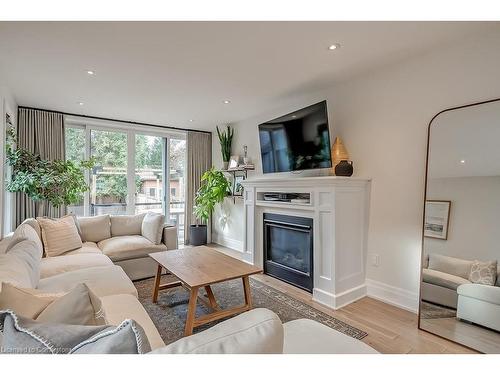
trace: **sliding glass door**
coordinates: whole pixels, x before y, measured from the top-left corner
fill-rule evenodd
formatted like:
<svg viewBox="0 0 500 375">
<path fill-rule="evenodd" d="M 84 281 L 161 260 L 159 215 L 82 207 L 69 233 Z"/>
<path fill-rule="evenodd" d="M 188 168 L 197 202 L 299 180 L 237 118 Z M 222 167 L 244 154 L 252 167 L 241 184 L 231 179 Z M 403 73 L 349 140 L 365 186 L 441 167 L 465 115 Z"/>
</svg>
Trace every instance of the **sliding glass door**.
<svg viewBox="0 0 500 375">
<path fill-rule="evenodd" d="M 97 130 L 91 129 L 90 136 L 91 156 L 97 161 L 90 175 L 90 216 L 106 214 L 113 214 L 118 215 L 127 213 L 128 192 L 127 175 L 128 171 L 127 166 L 127 135 L 125 132 Z"/>
<path fill-rule="evenodd" d="M 87 125 L 68 125 L 66 129 L 66 159 L 76 161 L 83 160 L 93 157 L 96 161 L 94 168 L 87 174 L 86 178 L 90 188 L 77 204 L 68 207 L 68 211 L 80 216 L 92 216 L 104 214 L 137 214 L 150 211 L 164 214 L 168 223 L 178 225 L 179 243 L 183 243 L 184 234 L 186 141 L 182 138 L 156 132 L 98 127 Z"/>
<path fill-rule="evenodd" d="M 150 211 L 161 213 L 165 211 L 164 203 L 165 199 L 164 179 L 165 161 L 163 156 L 165 147 L 165 138 L 156 136 L 136 134 L 135 139 L 135 164 L 134 185 L 135 193 L 134 212 L 137 214 Z"/>
</svg>

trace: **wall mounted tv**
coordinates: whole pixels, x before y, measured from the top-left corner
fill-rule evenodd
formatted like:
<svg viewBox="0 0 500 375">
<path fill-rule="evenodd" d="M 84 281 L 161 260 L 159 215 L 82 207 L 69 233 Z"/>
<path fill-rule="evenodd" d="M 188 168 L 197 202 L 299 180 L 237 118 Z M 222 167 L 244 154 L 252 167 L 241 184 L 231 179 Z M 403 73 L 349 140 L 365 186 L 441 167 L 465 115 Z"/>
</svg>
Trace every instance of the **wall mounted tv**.
<svg viewBox="0 0 500 375">
<path fill-rule="evenodd" d="M 264 173 L 270 173 L 322 168 L 332 168 L 329 129 L 326 100 L 321 102 L 259 125 L 259 134 L 261 151 L 262 169 Z"/>
</svg>

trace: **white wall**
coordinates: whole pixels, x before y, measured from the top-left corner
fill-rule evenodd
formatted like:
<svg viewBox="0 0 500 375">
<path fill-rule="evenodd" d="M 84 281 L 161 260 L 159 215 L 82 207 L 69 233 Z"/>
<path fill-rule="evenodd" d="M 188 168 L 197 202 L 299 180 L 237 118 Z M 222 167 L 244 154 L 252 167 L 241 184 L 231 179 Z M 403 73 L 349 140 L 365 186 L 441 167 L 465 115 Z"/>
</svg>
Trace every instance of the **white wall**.
<svg viewBox="0 0 500 375">
<path fill-rule="evenodd" d="M 11 121 L 15 126 L 17 123 L 17 105 L 9 89 L 3 85 L 2 78 L 0 75 L 0 158 L 0 186 L 1 190 L 0 197 L 0 239 L 5 234 L 13 231 L 12 224 L 13 217 L 12 202 L 13 197 L 11 193 L 5 192 L 5 179 L 6 175 L 5 160 L 5 132 L 6 128 L 5 124 L 6 114 L 8 112 L 11 117 Z"/>
<path fill-rule="evenodd" d="M 451 204 L 448 234 L 448 240 L 442 240 L 430 238 L 424 238 L 424 245 L 425 253 L 435 253 L 464 259 L 485 261 L 492 260 L 500 260 L 500 253 L 499 249 L 500 237 L 500 176 L 490 176 L 486 177 L 472 177 L 438 178 L 429 180 L 427 195 L 430 200 L 451 200 Z"/>
<path fill-rule="evenodd" d="M 278 107 L 275 113 L 270 113 L 236 124 L 235 152 L 239 151 L 244 143 L 248 144 L 250 153 L 259 168 L 257 128 L 258 123 L 322 99 L 328 99 L 330 125 L 333 136 L 338 135 L 342 137 L 354 162 L 355 176 L 372 177 L 367 277 L 375 282 L 379 291 L 385 291 L 384 297 L 411 309 L 415 309 L 418 291 L 424 185 L 427 124 L 436 113 L 446 108 L 500 96 L 500 76 L 498 72 L 500 61 L 500 32 L 479 38 L 467 39 L 415 59 L 360 76 L 353 80 L 336 85 L 325 92 L 312 94 L 291 100 L 285 105 Z M 229 206 L 231 223 L 223 230 L 214 224 L 215 240 L 221 235 L 237 241 L 242 238 L 242 205 Z M 214 164 L 220 165 L 220 150 L 215 136 L 214 141 Z M 377 268 L 371 264 L 373 254 L 380 255 L 380 264 Z M 216 222 L 220 216 L 215 215 Z"/>
</svg>

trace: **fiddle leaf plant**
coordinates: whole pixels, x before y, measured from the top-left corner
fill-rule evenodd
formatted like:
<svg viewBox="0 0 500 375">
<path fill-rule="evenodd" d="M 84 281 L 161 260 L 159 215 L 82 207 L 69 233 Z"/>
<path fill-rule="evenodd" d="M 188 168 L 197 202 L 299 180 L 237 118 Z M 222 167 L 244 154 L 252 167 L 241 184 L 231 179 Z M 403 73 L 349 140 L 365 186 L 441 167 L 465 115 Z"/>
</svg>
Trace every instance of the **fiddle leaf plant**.
<svg viewBox="0 0 500 375">
<path fill-rule="evenodd" d="M 222 172 L 215 170 L 213 167 L 203 174 L 201 180 L 201 185 L 196 194 L 194 210 L 193 212 L 197 219 L 197 225 L 199 225 L 198 220 L 202 223 L 207 223 L 213 212 L 216 204 L 221 203 L 228 194 L 230 184 Z"/>
<path fill-rule="evenodd" d="M 78 162 L 67 160 L 43 160 L 40 155 L 19 147 L 18 148 L 15 128 L 11 127 L 7 129 L 6 158 L 8 165 L 12 167 L 12 175 L 11 179 L 7 184 L 7 190 L 10 192 L 21 192 L 25 194 L 34 201 L 45 201 L 54 207 L 74 204 L 79 202 L 83 193 L 90 189 L 86 183 L 84 172 L 93 168 L 95 161 L 93 158 Z"/>
<path fill-rule="evenodd" d="M 217 125 L 216 128 L 221 148 L 222 157 L 224 162 L 229 162 L 231 155 L 231 151 L 232 141 L 234 133 L 234 129 L 231 128 L 228 124 L 226 130 L 221 131 Z"/>
</svg>

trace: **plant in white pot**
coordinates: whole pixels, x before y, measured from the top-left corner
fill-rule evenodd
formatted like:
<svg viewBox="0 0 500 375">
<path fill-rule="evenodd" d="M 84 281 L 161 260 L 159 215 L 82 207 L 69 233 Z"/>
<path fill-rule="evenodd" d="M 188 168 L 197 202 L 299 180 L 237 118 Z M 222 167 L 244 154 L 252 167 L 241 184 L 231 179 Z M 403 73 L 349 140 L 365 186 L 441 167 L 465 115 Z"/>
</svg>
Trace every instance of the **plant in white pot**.
<svg viewBox="0 0 500 375">
<path fill-rule="evenodd" d="M 190 245 L 197 246 L 203 245 L 207 243 L 207 224 L 217 204 L 221 203 L 227 195 L 231 185 L 222 172 L 215 170 L 213 167 L 204 173 L 201 179 L 201 185 L 196 194 L 194 210 L 193 212 L 197 219 L 196 224 L 190 225 L 189 231 L 189 241 Z"/>
<path fill-rule="evenodd" d="M 221 151 L 223 160 L 223 169 L 226 170 L 228 169 L 228 166 L 231 156 L 232 138 L 233 140 L 234 130 L 227 124 L 227 129 L 224 131 L 219 130 L 218 125 L 216 128 L 221 147 Z"/>
</svg>

